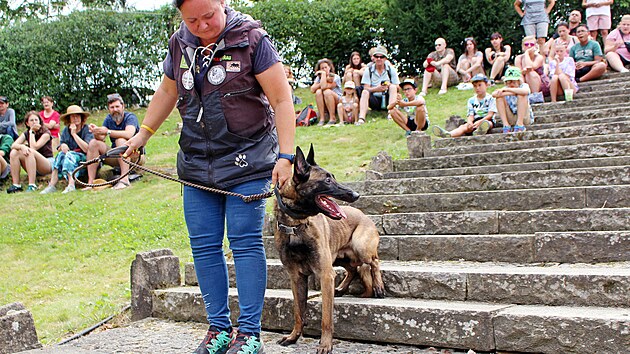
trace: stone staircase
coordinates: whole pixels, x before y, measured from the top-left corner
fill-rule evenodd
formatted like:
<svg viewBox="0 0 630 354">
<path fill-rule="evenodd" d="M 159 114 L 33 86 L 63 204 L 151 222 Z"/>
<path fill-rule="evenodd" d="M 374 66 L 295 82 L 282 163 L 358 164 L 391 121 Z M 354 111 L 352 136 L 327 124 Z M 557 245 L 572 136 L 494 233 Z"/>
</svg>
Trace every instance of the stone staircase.
<svg viewBox="0 0 630 354">
<path fill-rule="evenodd" d="M 384 299 L 363 299 L 350 296 L 335 299 L 335 337 L 364 341 L 507 352 L 582 353 L 592 352 L 615 353 L 627 352 L 630 347 L 630 143 L 630 75 L 610 74 L 604 79 L 582 85 L 573 102 L 535 106 L 536 124 L 523 134 L 500 134 L 433 141 L 425 134 L 414 134 L 409 139 L 411 158 L 393 162 L 388 169 L 370 172 L 366 181 L 351 184 L 362 196 L 354 205 L 372 217 L 381 232 L 380 257 L 388 297 Z M 275 251 L 272 236 L 267 236 L 268 286 L 262 325 L 266 330 L 289 330 L 293 324 L 291 286 Z M 181 321 L 206 321 L 203 303 L 196 282 L 193 265 L 185 268 L 185 286 L 153 291 L 152 316 Z M 318 336 L 321 306 L 317 283 L 312 280 L 305 333 Z M 230 296 L 231 308 L 238 309 L 235 289 Z M 351 290 L 358 294 L 360 285 L 354 284 Z M 234 270 L 230 264 L 230 279 L 234 282 Z"/>
</svg>

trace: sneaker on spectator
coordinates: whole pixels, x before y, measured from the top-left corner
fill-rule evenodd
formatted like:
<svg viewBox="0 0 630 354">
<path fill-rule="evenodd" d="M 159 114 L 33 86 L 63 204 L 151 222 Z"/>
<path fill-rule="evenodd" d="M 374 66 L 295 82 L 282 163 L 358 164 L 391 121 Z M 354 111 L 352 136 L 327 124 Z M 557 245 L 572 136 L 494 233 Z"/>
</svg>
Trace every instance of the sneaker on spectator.
<svg viewBox="0 0 630 354">
<path fill-rule="evenodd" d="M 68 185 L 63 191 L 62 194 L 66 194 L 72 192 L 74 192 L 76 190 L 75 186 Z"/>
<path fill-rule="evenodd" d="M 491 123 L 486 120 L 483 120 L 475 131 L 473 131 L 473 135 L 477 136 L 478 135 L 485 135 L 490 129 L 491 128 L 490 124 Z"/>
<path fill-rule="evenodd" d="M 239 354 L 243 353 L 252 354 L 264 354 L 264 346 L 260 338 L 255 336 L 250 336 L 242 333 L 238 333 L 233 339 L 226 354 Z"/>
<path fill-rule="evenodd" d="M 29 184 L 26 190 L 26 192 L 32 192 L 37 191 L 38 188 L 37 185 L 33 185 Z"/>
<path fill-rule="evenodd" d="M 507 134 L 511 132 L 512 131 L 512 127 L 510 126 L 503 126 L 502 130 L 503 134 Z"/>
<path fill-rule="evenodd" d="M 45 188 L 40 194 L 47 194 L 56 192 L 57 190 L 55 186 L 50 186 L 50 185 Z"/>
<path fill-rule="evenodd" d="M 516 133 L 520 132 L 524 132 L 526 131 L 526 127 L 525 126 L 521 126 L 515 125 L 513 128 L 513 132 Z"/>
<path fill-rule="evenodd" d="M 432 133 L 436 136 L 437 136 L 441 138 L 446 138 L 451 137 L 450 133 L 444 129 L 436 125 L 435 125 L 430 129 L 432 129 Z"/>
<path fill-rule="evenodd" d="M 20 185 L 17 186 L 12 184 L 6 191 L 9 194 L 20 192 L 24 191 L 23 190 L 23 187 Z"/>
<path fill-rule="evenodd" d="M 229 347 L 230 343 L 233 339 L 231 334 L 224 330 L 219 331 L 213 326 L 211 326 L 208 331 L 206 336 L 200 344 L 193 354 L 225 354 Z"/>
<path fill-rule="evenodd" d="M 5 169 L 0 174 L 0 180 L 2 180 L 8 177 L 8 176 L 11 171 L 10 165 L 7 165 Z"/>
</svg>

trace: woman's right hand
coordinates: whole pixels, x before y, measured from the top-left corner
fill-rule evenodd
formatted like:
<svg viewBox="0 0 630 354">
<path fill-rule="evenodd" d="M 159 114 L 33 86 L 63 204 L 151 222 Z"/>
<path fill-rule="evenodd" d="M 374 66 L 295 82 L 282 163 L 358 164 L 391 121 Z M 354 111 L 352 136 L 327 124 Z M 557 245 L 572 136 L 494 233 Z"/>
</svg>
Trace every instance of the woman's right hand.
<svg viewBox="0 0 630 354">
<path fill-rule="evenodd" d="M 123 155 L 125 158 L 132 155 L 141 147 L 145 146 L 148 141 L 152 135 L 144 129 L 139 129 L 141 130 L 124 144 L 128 146 L 128 148 Z"/>
</svg>

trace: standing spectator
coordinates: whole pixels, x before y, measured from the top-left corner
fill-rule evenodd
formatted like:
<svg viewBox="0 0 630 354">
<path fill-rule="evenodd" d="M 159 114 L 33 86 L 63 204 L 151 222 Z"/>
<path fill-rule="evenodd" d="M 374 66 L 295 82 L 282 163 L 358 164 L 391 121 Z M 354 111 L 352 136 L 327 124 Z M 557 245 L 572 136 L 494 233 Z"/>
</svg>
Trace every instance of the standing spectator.
<svg viewBox="0 0 630 354">
<path fill-rule="evenodd" d="M 374 64 L 368 66 L 364 72 L 361 82 L 364 88 L 360 98 L 358 122 L 359 125 L 365 123 L 365 119 L 368 109 L 368 107 L 373 110 L 386 110 L 389 103 L 395 102 L 399 82 L 399 78 L 396 69 L 387 61 L 388 53 L 385 47 L 378 46 L 373 53 L 374 60 Z"/>
<path fill-rule="evenodd" d="M 0 134 L 0 181 L 6 179 L 11 171 L 10 164 L 10 153 L 11 147 L 14 141 L 12 137 L 6 134 Z"/>
<path fill-rule="evenodd" d="M 459 137 L 463 135 L 484 135 L 496 125 L 494 116 L 497 112 L 496 102 L 494 97 L 487 92 L 489 81 L 485 75 L 481 74 L 477 74 L 471 80 L 476 95 L 472 97 L 467 101 L 467 122 L 450 132 L 434 124 L 432 130 L 433 134 L 441 138 L 452 137 Z"/>
<path fill-rule="evenodd" d="M 357 119 L 359 107 L 359 100 L 357 95 L 356 88 L 354 82 L 351 80 L 345 82 L 344 87 L 343 96 L 341 97 L 340 102 L 337 107 L 339 119 L 340 123 L 353 123 L 357 124 Z"/>
<path fill-rule="evenodd" d="M 612 25 L 611 16 L 611 11 L 610 6 L 613 4 L 614 0 L 582 0 L 582 7 L 586 9 L 586 14 L 588 29 L 593 40 L 597 40 L 598 30 L 602 38 L 602 43 L 606 43 L 606 38 Z"/>
<path fill-rule="evenodd" d="M 578 10 L 572 10 L 569 16 L 568 23 L 569 35 L 572 36 L 576 36 L 576 31 L 577 27 L 581 24 L 582 19 L 582 15 L 580 11 Z M 552 37 L 555 39 L 559 36 L 558 32 L 555 32 Z"/>
<path fill-rule="evenodd" d="M 507 67 L 511 56 L 511 46 L 503 43 L 503 39 L 501 33 L 495 32 L 490 36 L 491 47 L 485 49 L 485 57 L 487 61 L 491 66 L 490 79 L 495 81 L 499 81 L 503 75 L 503 73 Z"/>
<path fill-rule="evenodd" d="M 435 40 L 435 46 L 436 50 L 430 53 L 426 60 L 423 62 L 424 72 L 422 89 L 420 95 L 425 96 L 427 92 L 430 82 L 441 85 L 439 93 L 437 94 L 447 94 L 447 87 L 456 85 L 458 82 L 458 76 L 456 71 L 455 50 L 446 47 L 446 42 L 442 37 Z"/>
<path fill-rule="evenodd" d="M 50 132 L 52 139 L 52 148 L 55 152 L 59 144 L 60 120 L 60 115 L 57 111 L 53 109 L 54 103 L 53 98 L 49 96 L 45 96 L 41 98 L 41 102 L 44 109 L 38 113 L 41 118 L 43 122 L 43 124 Z"/>
<path fill-rule="evenodd" d="M 605 43 L 606 58 L 611 68 L 616 71 L 622 72 L 626 72 L 630 71 L 625 67 L 630 65 L 630 14 L 627 14 L 622 17 L 617 29 L 613 30 L 608 36 Z"/>
<path fill-rule="evenodd" d="M 529 125 L 533 123 L 534 119 L 533 112 L 529 103 L 528 96 L 531 92 L 528 84 L 523 82 L 521 72 L 517 67 L 509 67 L 504 77 L 505 87 L 494 91 L 492 95 L 496 100 L 497 110 L 503 124 L 503 133 L 517 132 L 524 132 Z"/>
<path fill-rule="evenodd" d="M 395 123 L 405 130 L 405 135 L 410 136 L 412 131 L 419 129 L 423 131 L 427 130 L 429 126 L 428 113 L 424 98 L 420 95 L 416 95 L 417 91 L 417 87 L 414 79 L 410 78 L 403 81 L 400 86 L 404 96 L 404 97 L 398 93 L 396 102 L 390 104 L 388 108 Z M 399 107 L 399 109 L 394 109 L 395 107 Z"/>
<path fill-rule="evenodd" d="M 12 139 L 17 140 L 18 134 L 15 116 L 15 111 L 11 108 L 9 108 L 9 102 L 7 96 L 0 96 L 0 134 L 5 134 L 11 136 Z"/>
<path fill-rule="evenodd" d="M 103 122 L 103 126 L 97 126 L 94 124 L 89 124 L 89 131 L 94 135 L 94 139 L 89 142 L 86 157 L 89 161 L 105 153 L 109 150 L 118 146 L 122 146 L 140 130 L 138 119 L 135 114 L 125 111 L 125 107 L 123 99 L 118 93 L 107 95 L 107 104 L 109 112 Z M 106 159 L 104 163 L 114 166 L 119 166 L 121 175 L 125 175 L 131 167 L 119 158 L 113 159 Z M 99 164 L 92 164 L 87 167 L 88 179 L 88 184 L 93 184 L 96 177 Z M 112 189 L 116 190 L 124 189 L 130 185 L 129 176 L 126 176 L 117 183 Z M 106 145 L 105 140 L 108 136 L 111 143 L 111 148 Z M 92 187 L 87 187 L 83 189 L 88 191 Z"/>
<path fill-rule="evenodd" d="M 541 47 L 545 44 L 548 33 L 549 17 L 548 15 L 555 5 L 555 0 L 548 0 L 548 4 L 545 8 L 545 0 L 515 0 L 514 7 L 516 11 L 522 19 L 521 24 L 524 28 L 525 36 L 534 36 L 537 38 L 539 46 Z"/>
<path fill-rule="evenodd" d="M 539 53 L 538 46 L 534 36 L 528 36 L 522 39 L 522 46 L 523 54 L 519 55 L 515 58 L 515 65 L 521 70 L 524 80 L 524 82 L 528 84 L 531 90 L 531 93 L 540 93 L 535 101 L 542 103 L 543 101 L 543 96 L 549 96 L 549 79 L 547 75 L 544 71 L 544 57 Z"/>
<path fill-rule="evenodd" d="M 315 72 L 316 76 L 313 84 L 311 87 L 311 91 L 316 95 L 316 101 L 319 117 L 319 126 L 323 126 L 327 114 L 329 118 L 328 123 L 330 125 L 336 124 L 335 113 L 336 115 L 336 108 L 342 93 L 341 88 L 341 78 L 335 73 L 333 64 L 330 59 L 325 58 L 318 61 L 315 67 Z"/>
<path fill-rule="evenodd" d="M 599 43 L 593 40 L 589 39 L 589 32 L 586 25 L 579 25 L 576 32 L 579 42 L 571 48 L 569 52 L 571 57 L 576 61 L 576 82 L 582 82 L 600 78 L 606 71 L 606 64 L 602 61 L 603 55 Z"/>
<path fill-rule="evenodd" d="M 568 51 L 574 45 L 579 42 L 577 37 L 570 35 L 569 25 L 565 22 L 560 22 L 557 26 L 557 37 L 552 38 L 545 44 L 546 52 L 549 58 L 555 58 L 555 46 L 558 44 L 564 44 L 564 45 Z"/>
<path fill-rule="evenodd" d="M 76 189 L 74 180 L 71 175 L 74 170 L 79 167 L 81 162 L 85 162 L 89 143 L 94 137 L 85 123 L 90 113 L 84 112 L 80 106 L 72 105 L 67 108 L 67 112 L 59 117 L 66 126 L 61 133 L 59 151 L 54 161 L 51 179 L 48 185 L 40 194 L 52 193 L 56 191 L 56 185 L 60 178 L 65 178 L 69 183 L 62 193 L 74 192 Z"/>
<path fill-rule="evenodd" d="M 565 100 L 570 102 L 573 98 L 573 94 L 578 91 L 578 86 L 575 80 L 575 71 L 576 69 L 574 60 L 568 54 L 566 46 L 564 43 L 556 43 L 555 58 L 549 62 L 549 74 L 551 79 L 550 84 L 550 94 L 552 102 L 556 102 L 557 98 L 558 92 L 564 92 Z"/>
<path fill-rule="evenodd" d="M 360 97 L 362 87 L 361 82 L 362 77 L 367 65 L 363 63 L 359 52 L 355 51 L 351 53 L 349 61 L 344 70 L 344 83 L 348 81 L 353 81 L 356 88 L 361 88 L 357 93 Z"/>
<path fill-rule="evenodd" d="M 10 156 L 12 182 L 12 186 L 7 189 L 7 193 L 21 192 L 23 189 L 20 183 L 20 166 L 27 172 L 28 180 L 27 192 L 32 192 L 38 189 L 36 182 L 37 175 L 46 175 L 52 172 L 54 159 L 53 155 L 51 134 L 39 114 L 34 111 L 29 111 L 25 117 L 25 123 L 27 130 L 12 144 Z"/>
<path fill-rule="evenodd" d="M 460 77 L 462 82 L 469 82 L 472 76 L 484 73 L 483 62 L 483 54 L 478 50 L 476 41 L 471 37 L 464 38 L 464 53 L 459 57 L 456 70 Z"/>
</svg>

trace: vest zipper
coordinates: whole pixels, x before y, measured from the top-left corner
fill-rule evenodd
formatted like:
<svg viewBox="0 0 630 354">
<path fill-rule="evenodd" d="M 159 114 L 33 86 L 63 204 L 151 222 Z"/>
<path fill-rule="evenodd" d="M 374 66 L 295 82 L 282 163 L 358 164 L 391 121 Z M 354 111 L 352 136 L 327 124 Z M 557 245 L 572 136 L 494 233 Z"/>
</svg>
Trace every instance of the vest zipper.
<svg viewBox="0 0 630 354">
<path fill-rule="evenodd" d="M 246 89 L 232 92 L 227 93 L 223 95 L 223 98 L 227 98 L 227 97 L 239 95 L 244 94 L 254 89 L 254 87 L 251 87 Z"/>
</svg>

